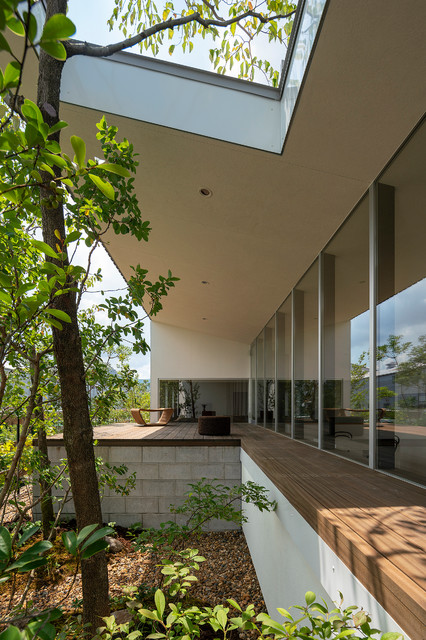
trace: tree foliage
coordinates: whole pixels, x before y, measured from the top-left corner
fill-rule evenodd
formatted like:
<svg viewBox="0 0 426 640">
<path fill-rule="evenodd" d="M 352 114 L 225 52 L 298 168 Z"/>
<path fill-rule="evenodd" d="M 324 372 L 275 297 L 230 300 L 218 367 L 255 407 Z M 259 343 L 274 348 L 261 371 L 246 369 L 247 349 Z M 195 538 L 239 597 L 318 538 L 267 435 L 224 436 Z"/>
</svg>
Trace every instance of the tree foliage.
<svg viewBox="0 0 426 640">
<path fill-rule="evenodd" d="M 262 36 L 269 42 L 279 43 L 284 48 L 290 36 L 297 2 L 286 0 L 239 0 L 235 2 L 225 2 L 221 0 L 186 0 L 182 2 L 174 2 L 166 0 L 160 5 L 152 0 L 115 0 L 115 7 L 108 23 L 111 28 L 117 23 L 125 36 L 137 40 L 139 34 L 150 33 L 149 38 L 140 39 L 140 51 L 149 50 L 156 56 L 167 38 L 171 42 L 177 32 L 179 35 L 179 43 L 184 53 L 193 51 L 195 38 L 210 36 L 214 45 L 209 51 L 211 64 L 218 73 L 224 74 L 232 70 L 235 64 L 238 69 L 238 77 L 254 81 L 256 70 L 260 70 L 275 87 L 279 83 L 279 70 L 273 68 L 268 60 L 255 55 L 255 43 Z M 170 56 L 174 52 L 176 45 L 173 40 L 169 47 Z"/>
</svg>

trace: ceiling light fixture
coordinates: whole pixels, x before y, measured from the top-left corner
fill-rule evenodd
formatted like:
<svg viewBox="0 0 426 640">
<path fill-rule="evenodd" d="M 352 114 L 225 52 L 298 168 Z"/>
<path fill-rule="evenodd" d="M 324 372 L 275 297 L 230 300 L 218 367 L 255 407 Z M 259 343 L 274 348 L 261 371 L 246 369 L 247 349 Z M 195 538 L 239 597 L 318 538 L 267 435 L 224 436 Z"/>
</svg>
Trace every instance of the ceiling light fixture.
<svg viewBox="0 0 426 640">
<path fill-rule="evenodd" d="M 199 193 L 204 197 L 210 197 L 212 196 L 212 192 L 209 188 L 203 187 L 204 188 L 200 188 Z"/>
<path fill-rule="evenodd" d="M 200 284 L 209 284 L 209 282 L 204 280 L 200 282 L 202 283 Z"/>
</svg>

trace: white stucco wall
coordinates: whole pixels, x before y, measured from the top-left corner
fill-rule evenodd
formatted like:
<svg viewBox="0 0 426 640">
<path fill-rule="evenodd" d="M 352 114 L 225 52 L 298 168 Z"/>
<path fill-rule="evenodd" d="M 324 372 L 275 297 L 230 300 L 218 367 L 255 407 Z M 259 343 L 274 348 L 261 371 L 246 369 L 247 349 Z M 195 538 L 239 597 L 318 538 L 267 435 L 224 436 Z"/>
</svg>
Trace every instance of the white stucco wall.
<svg viewBox="0 0 426 640">
<path fill-rule="evenodd" d="M 151 398 L 152 408 L 158 401 L 158 379 L 203 379 L 207 380 L 222 379 L 248 379 L 250 374 L 249 345 L 212 336 L 152 321 L 151 328 Z"/>
<path fill-rule="evenodd" d="M 394 620 L 349 570 L 346 566 L 244 451 L 241 451 L 242 475 L 243 483 L 249 480 L 259 483 L 269 491 L 269 498 L 277 500 L 278 506 L 274 513 L 261 513 L 250 504 L 245 507 L 248 521 L 243 528 L 269 614 L 275 619 L 279 621 L 278 607 L 288 608 L 292 605 L 303 605 L 305 592 L 309 590 L 316 592 L 317 600 L 324 598 L 330 606 L 333 601 L 339 601 L 339 590 L 345 596 L 344 606 L 356 604 L 371 614 L 373 626 L 379 628 L 382 632 L 397 631 L 408 637 Z"/>
</svg>

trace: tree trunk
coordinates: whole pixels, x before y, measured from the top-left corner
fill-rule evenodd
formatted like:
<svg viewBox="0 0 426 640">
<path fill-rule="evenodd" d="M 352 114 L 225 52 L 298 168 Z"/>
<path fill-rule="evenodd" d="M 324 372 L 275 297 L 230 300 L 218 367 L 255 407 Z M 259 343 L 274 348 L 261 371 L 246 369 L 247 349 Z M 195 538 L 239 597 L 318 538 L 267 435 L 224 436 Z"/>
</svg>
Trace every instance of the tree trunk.
<svg viewBox="0 0 426 640">
<path fill-rule="evenodd" d="M 71 485 L 78 527 L 80 530 L 88 524 L 102 523 L 102 516 L 93 444 L 93 432 L 89 413 L 88 400 L 84 376 L 84 367 L 79 329 L 77 321 L 76 293 L 69 293 L 56 297 L 56 307 L 69 315 L 72 323 L 63 323 L 62 331 L 53 327 L 53 343 L 60 381 L 64 439 L 69 466 Z M 83 616 L 84 622 L 90 624 L 92 632 L 101 623 L 100 617 L 109 615 L 108 584 L 108 576 L 105 552 L 101 552 L 82 562 Z M 40 55 L 37 103 L 50 127 L 59 120 L 59 96 L 63 63 L 52 58 L 41 50 Z M 59 231 L 61 238 L 65 238 L 64 212 L 62 202 L 58 207 L 41 206 L 43 234 L 44 241 L 55 249 L 58 241 L 54 231 Z M 46 19 L 57 13 L 66 13 L 67 0 L 47 0 L 47 8 Z M 49 197 L 49 191 L 41 189 L 41 201 Z M 59 140 L 59 132 L 54 137 Z"/>
</svg>

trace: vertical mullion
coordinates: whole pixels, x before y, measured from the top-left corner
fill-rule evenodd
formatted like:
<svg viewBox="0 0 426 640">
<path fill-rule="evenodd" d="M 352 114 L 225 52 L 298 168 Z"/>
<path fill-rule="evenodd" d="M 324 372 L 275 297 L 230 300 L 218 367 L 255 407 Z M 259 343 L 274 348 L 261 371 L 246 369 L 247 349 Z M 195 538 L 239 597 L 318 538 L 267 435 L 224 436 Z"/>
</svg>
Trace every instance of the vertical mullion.
<svg viewBox="0 0 426 640">
<path fill-rule="evenodd" d="M 375 181 L 369 189 L 369 310 L 370 314 L 369 369 L 369 468 L 375 468 L 376 464 L 376 427 L 377 405 L 376 380 L 376 352 L 377 330 L 376 312 L 377 290 L 377 227 L 378 193 L 377 184 Z"/>
</svg>

